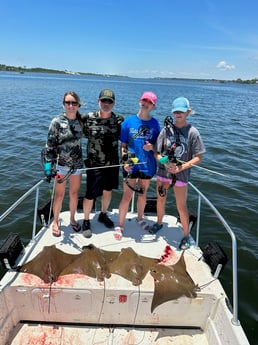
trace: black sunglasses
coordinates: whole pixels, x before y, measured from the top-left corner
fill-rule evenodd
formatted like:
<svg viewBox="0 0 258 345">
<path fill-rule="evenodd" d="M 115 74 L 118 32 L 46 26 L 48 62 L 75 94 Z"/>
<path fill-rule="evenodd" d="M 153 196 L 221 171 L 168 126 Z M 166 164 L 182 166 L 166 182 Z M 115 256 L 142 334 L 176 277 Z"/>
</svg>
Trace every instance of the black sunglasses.
<svg viewBox="0 0 258 345">
<path fill-rule="evenodd" d="M 65 101 L 64 103 L 67 105 L 77 106 L 79 103 L 76 101 Z"/>
<path fill-rule="evenodd" d="M 110 99 L 101 99 L 101 101 L 102 103 L 113 104 L 113 101 Z"/>
</svg>

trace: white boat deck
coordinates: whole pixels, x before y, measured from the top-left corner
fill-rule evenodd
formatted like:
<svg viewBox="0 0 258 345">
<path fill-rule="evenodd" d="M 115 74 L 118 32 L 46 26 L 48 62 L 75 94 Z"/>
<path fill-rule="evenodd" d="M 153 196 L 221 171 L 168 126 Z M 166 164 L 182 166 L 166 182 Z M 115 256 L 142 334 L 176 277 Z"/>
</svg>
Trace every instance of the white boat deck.
<svg viewBox="0 0 258 345">
<path fill-rule="evenodd" d="M 22 264 L 31 260 L 46 246 L 54 245 L 59 249 L 67 253 L 74 254 L 79 254 L 84 246 L 92 244 L 99 248 L 109 251 L 119 251 L 123 248 L 131 247 L 139 255 L 160 259 L 165 253 L 166 246 L 169 245 L 172 250 L 170 255 L 162 262 L 169 265 L 175 264 L 179 259 L 182 254 L 182 250 L 178 250 L 178 246 L 183 235 L 182 229 L 176 218 L 172 216 L 164 216 L 163 227 L 155 236 L 146 231 L 142 230 L 136 221 L 136 215 L 129 213 L 126 220 L 124 235 L 120 241 L 114 239 L 114 229 L 108 229 L 101 223 L 97 221 L 98 213 L 91 214 L 91 220 L 93 236 L 88 239 L 83 236 L 82 229 L 79 233 L 75 233 L 69 225 L 69 211 L 60 213 L 60 228 L 62 233 L 61 237 L 54 237 L 51 232 L 51 227 L 42 229 L 30 243 L 26 248 L 26 252 L 22 259 L 18 264 Z M 195 283 L 199 285 L 203 285 L 213 280 L 210 272 L 210 268 L 201 260 L 202 254 L 200 248 L 195 247 L 195 241 L 191 238 L 192 246 L 184 254 L 187 269 Z M 52 288 L 61 286 L 72 287 L 78 287 L 86 281 L 92 280 L 91 284 L 99 287 L 102 283 L 98 282 L 94 279 L 79 274 L 76 279 L 74 273 L 72 279 L 62 279 L 62 277 L 52 284 Z M 15 274 L 15 279 L 11 285 L 47 285 L 38 277 L 30 274 L 22 273 L 15 273 L 10 271 L 9 274 Z M 121 284 L 122 289 L 127 286 L 132 289 L 132 283 L 118 276 L 113 276 L 105 281 L 105 285 L 113 285 L 114 280 L 117 287 Z M 143 285 L 153 290 L 154 285 L 152 277 L 147 275 L 143 283 Z M 118 210 L 114 210 L 109 214 L 116 225 L 118 222 Z M 220 294 L 219 288 L 220 284 L 218 280 L 212 283 L 212 291 L 216 290 Z M 150 225 L 154 223 L 156 217 L 148 215 L 145 218 Z M 77 212 L 76 219 L 82 224 L 83 218 L 83 214 Z M 209 285 L 202 291 L 209 291 Z M 197 264 L 201 269 L 196 269 Z M 213 285 L 217 285 L 215 290 Z"/>
<path fill-rule="evenodd" d="M 150 307 L 154 291 L 154 279 L 148 272 L 141 285 L 135 286 L 129 281 L 115 274 L 102 282 L 81 274 L 71 274 L 62 276 L 50 286 L 38 277 L 28 273 L 19 273 L 9 270 L 1 281 L 0 308 L 12 315 L 7 323 L 0 318 L 2 339 L 6 338 L 5 333 L 9 332 L 11 322 L 13 330 L 12 335 L 4 345 L 46 345 L 65 344 L 69 345 L 108 344 L 139 344 L 143 345 L 160 344 L 189 344 L 207 345 L 242 344 L 237 341 L 243 329 L 230 330 L 224 337 L 225 322 L 229 323 L 232 316 L 225 303 L 226 295 L 218 279 L 214 280 L 206 263 L 201 259 L 202 251 L 194 245 L 192 238 L 192 245 L 184 254 L 187 271 L 193 280 L 201 289 L 195 298 L 184 297 L 161 304 L 151 314 Z M 66 253 L 79 254 L 82 247 L 91 244 L 108 251 L 119 251 L 123 248 L 131 247 L 139 255 L 160 259 L 165 253 L 166 246 L 171 246 L 171 253 L 163 260 L 163 264 L 174 265 L 179 259 L 183 252 L 177 249 L 183 234 L 181 227 L 174 216 L 165 216 L 163 228 L 154 236 L 140 228 L 136 221 L 136 215 L 128 213 L 123 237 L 121 241 L 114 240 L 113 231 L 97 221 L 98 213 L 90 215 L 93 234 L 89 240 L 83 236 L 82 231 L 75 233 L 69 225 L 69 212 L 63 212 L 60 216 L 62 236 L 58 238 L 51 235 L 51 228 L 43 228 L 26 248 L 20 264 L 27 262 L 36 256 L 46 246 L 54 245 Z M 114 210 L 109 214 L 116 225 L 118 222 L 118 210 Z M 150 225 L 155 222 L 156 217 L 146 215 L 146 219 Z M 83 220 L 83 213 L 77 213 L 76 218 L 81 224 Z M 120 296 L 126 296 L 126 302 L 121 302 Z M 216 321 L 216 330 L 213 328 Z"/>
</svg>

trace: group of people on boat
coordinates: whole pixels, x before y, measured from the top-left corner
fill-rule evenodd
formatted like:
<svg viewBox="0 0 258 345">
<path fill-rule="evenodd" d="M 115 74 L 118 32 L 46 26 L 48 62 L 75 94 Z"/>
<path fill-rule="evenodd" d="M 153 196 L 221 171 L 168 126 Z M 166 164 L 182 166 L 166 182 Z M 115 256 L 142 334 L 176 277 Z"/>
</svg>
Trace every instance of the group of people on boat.
<svg viewBox="0 0 258 345">
<path fill-rule="evenodd" d="M 101 196 L 101 211 L 97 219 L 108 228 L 114 228 L 114 236 L 118 241 L 123 237 L 126 216 L 133 193 L 137 192 L 137 223 L 143 229 L 155 235 L 163 226 L 162 221 L 165 211 L 166 198 L 169 188 L 173 186 L 176 204 L 183 230 L 183 237 L 178 248 L 185 250 L 190 247 L 189 234 L 189 216 L 187 206 L 187 186 L 190 175 L 190 168 L 201 161 L 205 148 L 199 132 L 196 128 L 187 122 L 187 116 L 192 112 L 187 98 L 183 97 L 176 98 L 172 104 L 172 114 L 164 119 L 164 126 L 161 130 L 158 120 L 151 116 L 151 112 L 157 105 L 157 96 L 151 91 L 144 92 L 139 100 L 139 108 L 138 113 L 125 118 L 113 112 L 113 108 L 115 104 L 115 94 L 113 90 L 103 89 L 100 93 L 98 99 L 98 110 L 90 112 L 84 115 L 78 111 L 82 103 L 78 94 L 73 91 L 66 92 L 63 97 L 64 112 L 53 119 L 50 124 L 45 151 L 48 162 L 53 156 L 55 160 L 53 218 L 52 232 L 53 236 L 60 236 L 59 218 L 65 193 L 66 183 L 69 179 L 69 193 L 70 225 L 75 232 L 79 232 L 82 228 L 84 237 L 89 238 L 93 235 L 90 220 L 90 214 L 95 199 Z M 144 212 L 150 180 L 157 175 L 156 189 L 157 193 L 157 222 L 150 226 L 144 216 Z M 112 196 L 112 190 L 119 188 L 119 173 L 122 166 L 123 174 L 123 194 L 119 206 L 119 222 L 116 226 L 108 214 L 108 210 Z M 84 217 L 82 227 L 75 218 L 83 168 L 85 162 L 87 178 L 86 183 L 86 191 L 83 203 Z M 87 137 L 86 152 L 86 159 L 83 163 L 82 145 L 81 141 L 82 137 Z M 49 168 L 44 170 L 47 177 L 53 173 Z"/>
</svg>

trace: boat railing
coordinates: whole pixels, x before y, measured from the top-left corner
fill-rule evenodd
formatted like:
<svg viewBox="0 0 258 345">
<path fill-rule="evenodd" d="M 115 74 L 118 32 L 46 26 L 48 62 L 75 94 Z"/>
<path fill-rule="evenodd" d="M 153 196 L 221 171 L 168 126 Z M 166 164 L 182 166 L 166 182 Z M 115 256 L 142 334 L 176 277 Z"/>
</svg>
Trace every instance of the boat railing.
<svg viewBox="0 0 258 345">
<path fill-rule="evenodd" d="M 232 268 L 233 290 L 233 313 L 232 324 L 236 326 L 240 325 L 238 318 L 238 293 L 237 270 L 237 245 L 236 238 L 234 233 L 226 221 L 220 213 L 216 208 L 204 195 L 201 191 L 190 182 L 189 183 L 190 187 L 197 193 L 198 197 L 197 213 L 196 236 L 196 246 L 199 246 L 200 230 L 201 201 L 204 201 L 210 208 L 221 222 L 223 226 L 227 231 L 231 237 L 232 245 Z M 32 241 L 36 235 L 37 217 L 38 213 L 39 193 L 39 188 L 42 183 L 46 180 L 42 179 L 32 187 L 25 193 L 3 213 L 0 217 L 0 223 L 12 212 L 29 196 L 35 191 L 34 214 L 32 233 Z M 134 211 L 135 195 L 132 200 L 131 211 Z"/>
<path fill-rule="evenodd" d="M 33 224 L 32 233 L 32 238 L 33 240 L 36 234 L 37 219 L 37 215 L 39 199 L 39 188 L 42 183 L 45 182 L 45 179 L 43 179 L 41 180 L 33 186 L 26 192 L 14 203 L 1 215 L 0 216 L 0 222 L 1 222 L 12 212 L 29 196 L 35 191 L 34 214 Z"/>
<path fill-rule="evenodd" d="M 203 200 L 210 208 L 221 222 L 223 226 L 227 231 L 231 238 L 232 245 L 232 269 L 233 291 L 233 313 L 232 324 L 236 326 L 240 325 L 238 318 L 238 291 L 237 268 L 237 243 L 236 238 L 234 233 L 224 218 L 216 208 L 204 194 L 196 187 L 190 182 L 188 183 L 198 195 L 197 215 L 196 234 L 196 246 L 199 246 L 200 228 L 201 204 Z"/>
</svg>

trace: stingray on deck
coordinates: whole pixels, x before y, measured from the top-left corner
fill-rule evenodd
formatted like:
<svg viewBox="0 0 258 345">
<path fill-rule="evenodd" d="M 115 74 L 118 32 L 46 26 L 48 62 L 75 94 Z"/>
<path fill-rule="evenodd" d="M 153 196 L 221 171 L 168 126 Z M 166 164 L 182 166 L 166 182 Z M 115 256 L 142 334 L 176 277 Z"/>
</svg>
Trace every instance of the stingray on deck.
<svg viewBox="0 0 258 345">
<path fill-rule="evenodd" d="M 191 298 L 196 298 L 196 290 L 198 289 L 198 285 L 195 285 L 192 279 L 186 270 L 186 266 L 184 258 L 184 251 L 179 260 L 176 264 L 172 265 L 166 266 L 162 264 L 157 264 L 150 267 L 150 273 L 154 279 L 155 286 L 153 300 L 152 298 L 151 312 L 153 312 L 155 308 L 161 304 L 170 300 L 174 300 L 180 298 L 178 297 L 185 296 Z"/>
<path fill-rule="evenodd" d="M 119 275 L 128 280 L 132 282 L 133 285 L 141 285 L 142 281 L 148 272 L 151 266 L 159 261 L 158 259 L 151 258 L 138 255 L 133 249 L 129 247 L 130 248 L 122 248 L 117 258 L 109 264 L 110 272 Z"/>
<path fill-rule="evenodd" d="M 190 298 L 196 297 L 196 291 L 197 287 L 186 270 L 183 252 L 178 262 L 174 265 L 167 266 L 161 263 L 159 259 L 147 257 L 139 255 L 131 248 L 124 248 L 119 251 L 107 251 L 98 248 L 91 244 L 82 248 L 82 252 L 78 254 L 68 254 L 58 249 L 54 245 L 44 247 L 42 251 L 34 258 L 30 261 L 20 266 L 16 266 L 16 271 L 33 274 L 39 277 L 45 282 L 50 284 L 56 281 L 59 276 L 78 273 L 87 275 L 100 281 L 110 278 L 111 274 L 117 274 L 132 282 L 133 285 L 140 285 L 148 272 L 154 277 L 154 293 L 151 308 L 151 313 L 159 305 L 170 300 L 177 299 L 182 296 L 186 296 Z"/>
<path fill-rule="evenodd" d="M 56 248 L 55 245 L 49 246 L 45 246 L 41 252 L 34 258 L 30 261 L 20 266 L 16 267 L 16 271 L 33 274 L 41 278 L 45 283 L 52 283 L 58 280 L 58 277 L 69 274 L 83 274 L 102 281 L 105 277 L 108 278 L 111 276 L 108 264 L 119 256 L 119 252 L 106 251 L 98 248 L 91 244 L 82 248 L 82 252 L 78 254 L 71 254 L 65 253 L 59 249 Z"/>
</svg>

